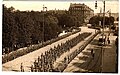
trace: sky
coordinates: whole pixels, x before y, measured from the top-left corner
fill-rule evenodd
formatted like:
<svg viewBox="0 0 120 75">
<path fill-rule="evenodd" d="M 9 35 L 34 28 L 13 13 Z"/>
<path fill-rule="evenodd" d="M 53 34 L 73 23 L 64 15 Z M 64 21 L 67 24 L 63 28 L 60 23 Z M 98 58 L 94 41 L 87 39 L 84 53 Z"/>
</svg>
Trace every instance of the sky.
<svg viewBox="0 0 120 75">
<path fill-rule="evenodd" d="M 84 1 L 86 0 L 82 1 L 84 0 L 80 1 L 79 0 L 75 1 L 67 1 L 69 0 L 63 1 L 23 1 L 25 0 L 19 1 L 12 1 L 8 0 L 10 1 L 3 1 L 3 4 L 5 4 L 5 6 L 9 7 L 13 6 L 17 11 L 17 9 L 23 11 L 29 10 L 30 12 L 32 10 L 37 11 L 41 11 L 43 7 L 43 5 L 47 7 L 49 11 L 50 10 L 54 10 L 55 8 L 61 10 L 66 10 L 64 9 L 68 10 L 70 5 L 70 3 L 82 3 L 80 4 L 84 3 L 85 4 L 94 10 L 95 14 L 96 13 L 100 12 L 100 8 L 103 8 L 103 0 L 101 1 L 97 0 L 99 1 L 97 1 L 98 7 L 99 8 L 95 9 L 95 0 L 90 0 Z M 106 0 L 106 12 L 109 10 L 111 10 L 112 13 L 118 13 L 119 11 L 118 6 L 119 8 L 119 4 L 118 0 L 112 0 L 114 1 Z"/>
</svg>

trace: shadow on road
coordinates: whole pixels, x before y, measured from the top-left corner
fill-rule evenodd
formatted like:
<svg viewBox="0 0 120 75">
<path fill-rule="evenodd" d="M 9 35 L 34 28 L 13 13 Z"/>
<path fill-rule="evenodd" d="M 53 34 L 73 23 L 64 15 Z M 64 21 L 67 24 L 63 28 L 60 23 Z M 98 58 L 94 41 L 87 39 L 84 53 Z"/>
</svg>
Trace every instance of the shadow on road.
<svg viewBox="0 0 120 75">
<path fill-rule="evenodd" d="M 94 46 L 95 58 L 94 56 L 95 59 L 92 58 L 91 54 L 92 53 L 88 51 L 90 51 L 94 48 L 88 48 L 87 51 L 89 52 L 81 52 L 83 53 L 83 57 L 78 57 L 79 60 L 81 60 L 86 61 L 81 63 L 79 62 L 80 61 L 72 63 L 74 66 L 80 68 L 78 69 L 82 69 L 82 72 L 81 70 L 73 71 L 71 72 L 80 73 L 89 73 L 87 72 L 92 73 L 90 72 L 94 73 L 93 72 L 99 73 L 100 66 L 101 62 L 100 64 L 101 60 L 101 58 L 99 58 L 99 57 L 101 49 L 101 46 L 96 46 L 95 48 Z M 99 62 L 98 60 L 99 59 Z"/>
<path fill-rule="evenodd" d="M 98 45 L 98 42 L 100 42 L 96 39 L 95 39 L 89 44 L 94 45 Z"/>
</svg>

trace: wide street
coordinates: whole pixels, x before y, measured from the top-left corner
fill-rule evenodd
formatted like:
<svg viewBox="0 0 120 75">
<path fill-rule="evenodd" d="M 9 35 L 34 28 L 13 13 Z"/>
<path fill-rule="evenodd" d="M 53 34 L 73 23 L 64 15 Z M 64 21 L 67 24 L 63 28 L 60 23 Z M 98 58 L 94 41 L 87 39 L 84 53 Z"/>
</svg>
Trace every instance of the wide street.
<svg viewBox="0 0 120 75">
<path fill-rule="evenodd" d="M 34 60 L 38 58 L 37 57 L 41 55 L 41 53 L 43 53 L 51 48 L 54 48 L 52 47 L 56 46 L 61 43 L 64 43 L 66 40 L 71 39 L 76 36 L 80 33 L 87 32 L 92 32 L 92 34 L 88 37 L 82 41 L 80 42 L 75 46 L 65 53 L 64 53 L 59 57 L 61 58 L 57 58 L 56 62 L 54 62 L 54 69 L 60 69 L 64 71 L 62 72 L 116 72 L 116 56 L 117 58 L 116 53 L 115 40 L 117 36 L 113 36 L 113 33 L 111 33 L 109 37 L 110 39 L 110 44 L 108 44 L 106 43 L 103 47 L 98 45 L 98 40 L 101 35 L 102 34 L 99 34 L 86 46 L 84 50 L 77 55 L 70 63 L 68 63 L 65 69 L 61 69 L 67 64 L 63 62 L 65 57 L 69 56 L 70 55 L 80 47 L 87 41 L 95 34 L 95 29 L 91 29 L 86 27 L 81 27 L 81 32 L 79 32 L 70 36 L 53 43 L 37 50 L 22 56 L 15 59 L 6 63 L 2 64 L 2 70 L 5 71 L 20 71 L 20 64 L 23 63 L 24 70 L 27 72 L 30 71 L 30 67 L 32 63 L 33 65 Z M 92 56 L 91 51 L 92 49 L 94 53 L 94 57 Z M 105 35 L 108 35 L 108 32 L 106 32 Z M 106 31 L 108 31 L 107 28 Z"/>
<path fill-rule="evenodd" d="M 119 37 L 119 2 L 118 0 L 94 0 L 88 1 L 89 0 L 78 1 L 67 1 L 63 2 L 55 1 L 50 2 L 48 1 L 31 1 L 27 0 L 23 1 L 16 1 L 16 2 L 9 0 L 8 1 L 4 0 L 2 3 L 2 29 L 2 56 L 1 54 L 2 60 L 2 71 L 5 72 L 42 72 L 57 73 L 55 72 L 64 73 L 118 73 L 119 63 L 118 61 L 119 51 L 118 43 Z"/>
<path fill-rule="evenodd" d="M 53 48 L 53 47 L 58 45 L 59 44 L 63 43 L 67 40 L 71 39 L 76 36 L 80 33 L 87 32 L 92 32 L 92 36 L 95 32 L 95 30 L 94 29 L 90 29 L 86 27 L 81 27 L 81 32 L 79 32 L 70 36 L 65 38 L 53 43 L 50 45 L 48 45 L 44 47 L 32 52 L 17 58 L 13 60 L 6 63 L 2 64 L 2 70 L 5 71 L 20 71 L 20 66 L 22 62 L 23 64 L 23 66 L 25 71 L 30 71 L 30 67 L 32 63 L 33 65 L 34 60 L 38 58 L 37 57 L 41 55 L 41 53 L 43 53 L 51 48 Z"/>
</svg>

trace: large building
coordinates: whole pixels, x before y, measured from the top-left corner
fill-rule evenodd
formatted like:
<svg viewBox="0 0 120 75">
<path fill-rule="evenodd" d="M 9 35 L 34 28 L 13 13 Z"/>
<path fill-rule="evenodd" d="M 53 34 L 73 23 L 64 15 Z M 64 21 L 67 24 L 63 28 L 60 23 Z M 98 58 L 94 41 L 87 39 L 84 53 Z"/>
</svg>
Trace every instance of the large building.
<svg viewBox="0 0 120 75">
<path fill-rule="evenodd" d="M 68 11 L 70 15 L 76 16 L 77 20 L 77 24 L 82 25 L 80 24 L 87 23 L 88 23 L 90 18 L 93 16 L 94 16 L 94 12 L 91 8 L 84 4 L 79 4 L 81 3 L 77 4 L 75 3 L 73 4 L 71 3 Z"/>
</svg>

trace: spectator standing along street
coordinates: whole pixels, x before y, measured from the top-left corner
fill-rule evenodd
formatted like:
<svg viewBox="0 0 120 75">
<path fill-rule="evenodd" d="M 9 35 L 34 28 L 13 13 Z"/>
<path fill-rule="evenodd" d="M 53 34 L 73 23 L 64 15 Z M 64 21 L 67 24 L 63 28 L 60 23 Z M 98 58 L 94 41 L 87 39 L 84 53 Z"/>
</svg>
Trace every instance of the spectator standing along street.
<svg viewBox="0 0 120 75">
<path fill-rule="evenodd" d="M 93 60 L 94 58 L 94 54 L 95 54 L 92 48 L 91 53 Z"/>
</svg>

